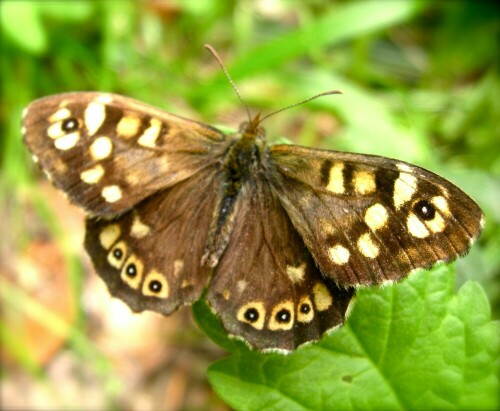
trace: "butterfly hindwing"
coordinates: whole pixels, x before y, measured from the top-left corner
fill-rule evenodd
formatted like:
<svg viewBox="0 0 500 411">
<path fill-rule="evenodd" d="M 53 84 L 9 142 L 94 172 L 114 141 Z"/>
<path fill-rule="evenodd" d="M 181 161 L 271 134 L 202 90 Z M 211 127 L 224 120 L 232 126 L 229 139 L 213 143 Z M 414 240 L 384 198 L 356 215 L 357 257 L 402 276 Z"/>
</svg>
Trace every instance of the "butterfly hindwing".
<svg viewBox="0 0 500 411">
<path fill-rule="evenodd" d="M 214 166 L 198 174 L 148 198 L 120 217 L 112 219 L 87 218 L 85 246 L 97 272 L 106 283 L 111 294 L 125 301 L 133 311 L 152 310 L 168 315 L 181 305 L 190 303 L 199 298 L 210 277 L 211 269 L 200 265 L 201 256 L 204 250 L 208 229 L 221 183 L 220 174 Z"/>
<path fill-rule="evenodd" d="M 112 94 L 81 92 L 45 97 L 30 104 L 25 111 L 23 122 L 25 141 L 42 168 L 57 187 L 64 191 L 72 201 L 83 207 L 92 214 L 109 216 L 126 211 L 145 198 L 161 189 L 169 187 L 201 170 L 224 151 L 225 135 L 208 126 L 176 116 L 132 99 Z"/>
<path fill-rule="evenodd" d="M 399 161 L 381 157 L 311 149 L 296 146 L 280 145 L 270 148 L 270 156 L 274 171 L 270 173 L 273 188 L 322 272 L 341 286 L 372 285 L 389 280 L 399 280 L 415 269 L 429 267 L 440 261 L 450 261 L 465 253 L 474 239 L 479 235 L 483 223 L 481 210 L 474 201 L 454 185 L 433 173 L 416 166 Z"/>
<path fill-rule="evenodd" d="M 226 249 L 214 271 L 214 275 L 207 296 L 210 305 L 221 319 L 224 326 L 229 333 L 246 341 L 252 346 L 261 349 L 272 349 L 290 351 L 307 342 L 320 339 L 325 332 L 343 324 L 347 308 L 354 293 L 353 289 L 339 289 L 334 282 L 323 277 L 280 203 L 263 179 L 256 178 L 247 182 L 243 188 L 231 235 Z"/>
</svg>

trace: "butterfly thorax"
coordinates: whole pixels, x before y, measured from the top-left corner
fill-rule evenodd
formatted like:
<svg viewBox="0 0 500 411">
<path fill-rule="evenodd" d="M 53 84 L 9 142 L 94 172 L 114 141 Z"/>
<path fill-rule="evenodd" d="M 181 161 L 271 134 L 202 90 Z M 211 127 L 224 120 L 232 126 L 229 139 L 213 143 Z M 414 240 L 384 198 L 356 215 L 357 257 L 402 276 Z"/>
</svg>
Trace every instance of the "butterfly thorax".
<svg viewBox="0 0 500 411">
<path fill-rule="evenodd" d="M 238 201 L 245 185 L 263 170 L 262 163 L 265 144 L 264 130 L 260 127 L 259 113 L 253 120 L 242 124 L 238 133 L 225 154 L 223 171 L 224 173 L 222 191 L 220 200 L 215 210 L 206 244 L 205 253 L 202 259 L 202 264 L 215 267 L 227 244 L 232 230 L 235 215 L 238 208 Z"/>
</svg>

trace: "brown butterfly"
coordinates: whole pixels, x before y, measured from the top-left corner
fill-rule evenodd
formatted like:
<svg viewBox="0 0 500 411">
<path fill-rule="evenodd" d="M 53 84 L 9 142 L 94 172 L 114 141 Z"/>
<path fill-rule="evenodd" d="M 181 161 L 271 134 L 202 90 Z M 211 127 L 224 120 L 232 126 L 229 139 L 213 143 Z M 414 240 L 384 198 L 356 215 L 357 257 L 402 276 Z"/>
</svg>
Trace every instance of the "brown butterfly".
<svg viewBox="0 0 500 411">
<path fill-rule="evenodd" d="M 34 102 L 25 110 L 22 130 L 28 147 L 51 181 L 87 212 L 85 246 L 97 271 L 113 295 L 125 301 L 134 311 L 153 310 L 168 315 L 180 306 L 197 300 L 208 286 L 207 300 L 227 331 L 255 348 L 290 351 L 305 343 L 319 339 L 326 332 L 342 324 L 356 288 L 402 279 L 415 269 L 430 267 L 439 261 L 450 261 L 467 252 L 483 227 L 483 215 L 477 204 L 460 189 L 434 173 L 404 162 L 377 156 L 314 149 L 291 145 L 267 145 L 259 114 L 243 125 L 237 133 L 229 136 L 205 124 L 185 119 L 123 96 L 94 92 L 79 92 L 45 97 Z"/>
</svg>

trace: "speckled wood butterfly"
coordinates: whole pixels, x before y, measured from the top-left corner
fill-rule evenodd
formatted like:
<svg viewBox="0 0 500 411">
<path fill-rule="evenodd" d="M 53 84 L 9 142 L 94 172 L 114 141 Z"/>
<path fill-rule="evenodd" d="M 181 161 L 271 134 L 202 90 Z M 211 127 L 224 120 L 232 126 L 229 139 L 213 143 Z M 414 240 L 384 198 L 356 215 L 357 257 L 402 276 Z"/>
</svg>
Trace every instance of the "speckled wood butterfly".
<svg viewBox="0 0 500 411">
<path fill-rule="evenodd" d="M 256 348 L 290 351 L 303 344 L 319 339 L 326 332 L 342 324 L 356 287 L 374 285 L 401 279 L 414 270 L 429 267 L 440 261 L 450 261 L 465 253 L 479 234 L 483 225 L 482 212 L 475 202 L 453 184 L 431 172 L 401 161 L 375 156 L 306 148 L 294 145 L 267 145 L 259 115 L 242 125 L 238 133 L 229 136 L 208 125 L 182 118 L 123 96 L 93 92 L 80 92 L 55 95 L 36 100 L 25 111 L 22 131 L 27 145 L 51 181 L 87 212 L 85 246 L 97 271 L 113 295 L 125 301 L 134 311 L 151 310 L 169 315 L 180 306 L 197 300 L 207 286 L 206 299 L 228 332 Z"/>
</svg>

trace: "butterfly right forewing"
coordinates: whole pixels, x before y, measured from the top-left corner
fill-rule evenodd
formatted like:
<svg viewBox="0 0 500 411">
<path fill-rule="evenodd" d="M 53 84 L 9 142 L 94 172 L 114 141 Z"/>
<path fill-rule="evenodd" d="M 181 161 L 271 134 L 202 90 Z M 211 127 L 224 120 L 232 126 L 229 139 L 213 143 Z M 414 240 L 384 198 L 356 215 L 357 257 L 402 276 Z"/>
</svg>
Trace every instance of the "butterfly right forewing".
<svg viewBox="0 0 500 411">
<path fill-rule="evenodd" d="M 324 275 L 335 280 L 340 286 L 373 285 L 392 280 L 399 280 L 415 269 L 428 268 L 440 261 L 450 261 L 466 253 L 473 241 L 479 236 L 484 222 L 482 212 L 476 203 L 461 190 L 443 178 L 429 171 L 407 163 L 382 157 L 312 149 L 295 146 L 272 146 L 270 153 L 272 168 L 271 185 Z"/>
</svg>

